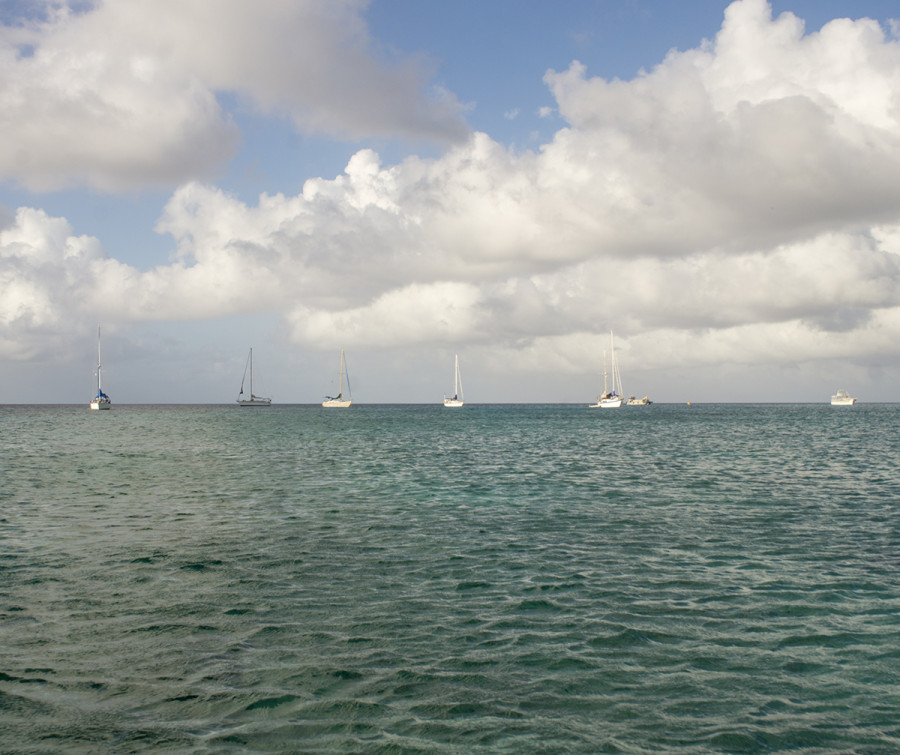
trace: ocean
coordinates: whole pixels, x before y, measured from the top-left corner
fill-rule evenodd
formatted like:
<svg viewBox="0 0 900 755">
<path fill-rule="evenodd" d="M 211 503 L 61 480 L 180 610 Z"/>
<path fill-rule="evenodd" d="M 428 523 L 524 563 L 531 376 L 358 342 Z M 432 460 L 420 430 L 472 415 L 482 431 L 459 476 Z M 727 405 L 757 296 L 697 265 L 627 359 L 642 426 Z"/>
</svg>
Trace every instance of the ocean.
<svg viewBox="0 0 900 755">
<path fill-rule="evenodd" d="M 113 752 L 533 753 L 899 752 L 900 742 L 900 405 L 657 405 L 598 411 L 582 405 L 355 406 L 346 411 L 307 406 L 121 406 L 99 413 L 82 406 L 0 406 L 0 750 L 4 753 Z"/>
</svg>

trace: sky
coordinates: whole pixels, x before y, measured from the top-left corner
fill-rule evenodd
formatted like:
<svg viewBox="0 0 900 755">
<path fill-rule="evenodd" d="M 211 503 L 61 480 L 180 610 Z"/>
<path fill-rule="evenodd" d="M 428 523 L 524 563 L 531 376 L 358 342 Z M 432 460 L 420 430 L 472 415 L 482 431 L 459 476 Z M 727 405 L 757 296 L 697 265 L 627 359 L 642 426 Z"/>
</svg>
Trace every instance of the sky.
<svg viewBox="0 0 900 755">
<path fill-rule="evenodd" d="M 459 354 L 466 402 L 592 402 L 602 386 L 604 355 L 613 339 L 625 393 L 664 402 L 824 402 L 840 387 L 866 402 L 900 401 L 900 9 L 895 0 L 574 0 L 570 2 L 370 0 L 79 0 L 6 0 L 0 14 L 0 403 L 87 403 L 96 390 L 97 328 L 102 323 L 103 387 L 114 403 L 232 403 L 237 397 L 250 347 L 254 354 L 254 389 L 280 403 L 314 403 L 337 390 L 341 347 L 345 349 L 353 397 L 356 403 L 437 403 L 453 390 L 454 354 Z"/>
</svg>

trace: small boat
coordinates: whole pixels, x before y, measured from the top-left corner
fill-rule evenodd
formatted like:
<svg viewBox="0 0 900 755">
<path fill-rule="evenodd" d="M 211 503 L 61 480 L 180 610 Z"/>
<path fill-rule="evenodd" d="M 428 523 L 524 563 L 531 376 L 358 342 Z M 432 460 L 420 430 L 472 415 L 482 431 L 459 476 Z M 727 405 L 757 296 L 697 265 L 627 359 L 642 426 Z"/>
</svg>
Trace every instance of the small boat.
<svg viewBox="0 0 900 755">
<path fill-rule="evenodd" d="M 253 392 L 253 365 L 252 346 L 249 352 L 248 360 L 245 365 L 245 369 L 237 402 L 241 407 L 256 407 L 271 406 L 272 398 L 269 398 L 256 396 Z M 249 398 L 243 398 L 244 394 L 244 384 L 249 370 Z"/>
<path fill-rule="evenodd" d="M 836 392 L 836 394 L 831 397 L 831 405 L 836 406 L 851 406 L 855 404 L 856 398 L 849 395 L 846 391 L 841 389 Z"/>
<path fill-rule="evenodd" d="M 642 398 L 637 398 L 631 395 L 626 402 L 626 406 L 646 406 L 654 403 L 646 396 Z"/>
<path fill-rule="evenodd" d="M 349 375 L 345 366 L 344 354 L 344 350 L 341 348 L 341 363 L 339 375 L 340 384 L 339 391 L 336 397 L 327 396 L 322 403 L 322 407 L 333 408 L 346 408 L 351 406 L 352 400 L 352 396 L 349 379 Z M 345 373 L 347 378 L 348 390 L 349 398 L 343 400 L 343 384 Z"/>
<path fill-rule="evenodd" d="M 443 404 L 446 407 L 453 408 L 462 407 L 464 404 L 463 391 L 459 365 L 458 353 L 455 359 L 454 393 L 452 397 L 444 397 Z"/>
<path fill-rule="evenodd" d="M 604 369 L 603 373 L 604 383 L 603 393 L 598 398 L 596 403 L 589 405 L 589 408 L 620 408 L 623 404 L 623 391 L 617 362 L 615 356 L 612 330 L 610 336 L 611 367 L 612 379 L 612 384 L 611 391 L 608 387 L 606 353 L 604 350 Z"/>
<path fill-rule="evenodd" d="M 109 396 L 102 391 L 101 382 L 101 365 L 100 342 L 100 325 L 98 325 L 98 356 L 97 379 L 97 395 L 91 400 L 89 405 L 91 410 L 109 410 L 111 407 L 111 400 Z"/>
</svg>

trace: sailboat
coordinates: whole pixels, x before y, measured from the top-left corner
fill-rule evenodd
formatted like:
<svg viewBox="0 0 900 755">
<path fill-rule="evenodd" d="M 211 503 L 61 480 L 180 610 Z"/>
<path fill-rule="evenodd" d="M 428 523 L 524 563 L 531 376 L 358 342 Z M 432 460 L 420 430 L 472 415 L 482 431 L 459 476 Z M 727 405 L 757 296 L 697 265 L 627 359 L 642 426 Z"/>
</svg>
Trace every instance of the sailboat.
<svg viewBox="0 0 900 755">
<path fill-rule="evenodd" d="M 611 369 L 612 377 L 612 386 L 611 391 L 608 387 L 607 365 L 606 360 L 606 353 L 604 350 L 604 372 L 603 370 L 604 384 L 603 392 L 598 398 L 596 403 L 588 405 L 591 408 L 618 408 L 622 406 L 623 402 L 623 391 L 617 362 L 615 356 L 613 334 L 611 330 L 610 335 Z"/>
<path fill-rule="evenodd" d="M 111 401 L 109 396 L 102 391 L 101 382 L 101 365 L 100 342 L 100 326 L 98 323 L 98 356 L 97 379 L 97 394 L 90 402 L 90 410 L 109 410 L 111 407 Z"/>
<path fill-rule="evenodd" d="M 256 396 L 253 392 L 253 363 L 252 346 L 249 352 L 248 360 L 245 369 L 237 402 L 242 407 L 249 406 L 254 407 L 271 405 L 272 399 L 270 398 Z M 249 398 L 243 398 L 244 394 L 244 383 L 247 377 L 249 367 Z"/>
<path fill-rule="evenodd" d="M 340 383 L 339 393 L 335 397 L 327 396 L 322 403 L 322 407 L 333 408 L 343 408 L 350 407 L 352 402 L 352 394 L 350 388 L 349 375 L 346 371 L 344 356 L 344 350 L 341 348 L 341 363 L 339 377 Z M 348 393 L 351 397 L 343 400 L 343 384 L 345 373 L 347 377 Z"/>
<path fill-rule="evenodd" d="M 443 406 L 454 408 L 463 406 L 464 404 L 462 384 L 459 365 L 458 353 L 455 359 L 455 370 L 454 393 L 453 397 L 444 397 L 443 402 Z"/>
</svg>

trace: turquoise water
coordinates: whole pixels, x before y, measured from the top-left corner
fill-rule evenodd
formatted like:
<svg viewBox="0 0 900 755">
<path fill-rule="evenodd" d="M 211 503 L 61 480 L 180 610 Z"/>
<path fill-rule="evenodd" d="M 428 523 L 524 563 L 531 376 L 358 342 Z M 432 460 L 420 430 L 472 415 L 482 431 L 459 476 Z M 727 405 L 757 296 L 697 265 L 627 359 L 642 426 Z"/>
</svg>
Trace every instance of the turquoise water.
<svg viewBox="0 0 900 755">
<path fill-rule="evenodd" d="M 583 406 L 467 406 L 460 411 L 428 406 L 365 406 L 352 409 L 122 406 L 101 414 L 79 407 L 0 407 L 0 749 L 4 752 L 779 752 L 898 752 L 900 740 L 900 405 L 693 405 L 591 410 Z"/>
</svg>

